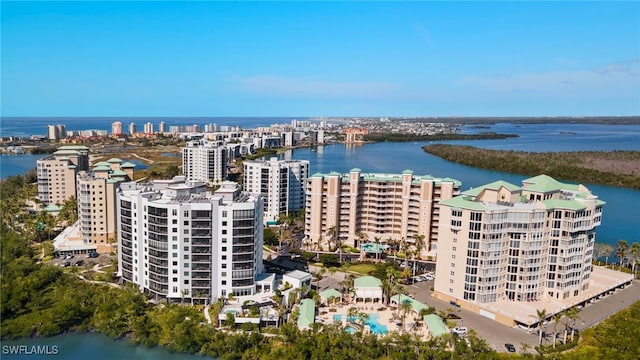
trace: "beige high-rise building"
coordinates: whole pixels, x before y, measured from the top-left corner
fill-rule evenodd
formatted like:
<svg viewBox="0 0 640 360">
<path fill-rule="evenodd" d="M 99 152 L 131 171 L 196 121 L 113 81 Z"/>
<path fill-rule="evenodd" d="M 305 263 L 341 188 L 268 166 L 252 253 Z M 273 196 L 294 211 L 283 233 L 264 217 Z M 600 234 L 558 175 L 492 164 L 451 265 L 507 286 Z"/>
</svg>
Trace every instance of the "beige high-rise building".
<svg viewBox="0 0 640 360">
<path fill-rule="evenodd" d="M 319 243 L 324 249 L 337 238 L 343 244 L 358 247 L 364 242 L 375 242 L 375 238 L 380 238 L 380 244 L 405 241 L 415 249 L 416 239 L 422 238 L 421 255 L 434 255 L 438 233 L 439 215 L 439 202 L 459 194 L 461 184 L 458 180 L 447 178 L 435 178 L 431 176 L 417 176 L 410 170 L 406 170 L 401 174 L 386 174 L 364 173 L 356 167 L 347 174 L 332 172 L 328 174 L 314 174 L 307 180 L 307 189 L 305 225 L 305 236 L 308 243 Z"/>
<path fill-rule="evenodd" d="M 62 146 L 53 154 L 37 161 L 38 195 L 39 200 L 45 205 L 54 204 L 60 204 L 72 197 L 76 197 L 76 173 L 89 169 L 89 148 L 82 146 Z"/>
<path fill-rule="evenodd" d="M 510 325 L 517 323 L 530 324 L 535 318 L 535 311 L 529 311 L 533 318 L 527 318 L 526 307 L 513 305 L 520 303 L 539 304 L 551 312 L 554 303 L 566 302 L 565 309 L 573 299 L 577 299 L 589 288 L 596 228 L 601 224 L 603 203 L 584 186 L 562 183 L 546 175 L 541 175 L 524 180 L 521 187 L 502 181 L 498 181 L 466 191 L 459 196 L 440 202 L 440 221 L 434 297 L 447 301 L 455 301 L 463 307 Z M 506 314 L 509 308 L 514 309 L 510 316 Z"/>
<path fill-rule="evenodd" d="M 123 133 L 123 131 L 122 122 L 118 121 L 116 121 L 112 123 L 112 131 L 111 129 L 112 135 L 122 135 Z"/>
<path fill-rule="evenodd" d="M 115 249 L 117 237 L 116 231 L 117 227 L 116 215 L 117 215 L 116 193 L 120 183 L 132 180 L 135 165 L 116 158 L 94 164 L 91 171 L 82 171 L 77 176 L 78 200 L 78 216 L 82 237 L 85 244 L 97 245 L 97 253 L 108 253 Z"/>
</svg>

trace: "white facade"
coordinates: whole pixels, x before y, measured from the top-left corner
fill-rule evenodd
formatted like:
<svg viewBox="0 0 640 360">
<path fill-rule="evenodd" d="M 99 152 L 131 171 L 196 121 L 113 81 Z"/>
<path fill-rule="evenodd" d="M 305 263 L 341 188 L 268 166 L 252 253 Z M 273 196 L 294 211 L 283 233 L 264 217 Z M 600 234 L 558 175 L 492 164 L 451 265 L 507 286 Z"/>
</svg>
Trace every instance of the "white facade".
<svg viewBox="0 0 640 360">
<path fill-rule="evenodd" d="M 228 156 L 226 148 L 220 142 L 211 142 L 204 140 L 189 141 L 182 149 L 183 174 L 186 176 L 187 180 L 204 182 L 210 184 L 218 184 L 225 180 L 227 176 L 227 160 Z"/>
<path fill-rule="evenodd" d="M 119 273 L 124 281 L 136 284 L 143 290 L 155 297 L 176 300 L 189 299 L 200 302 L 210 301 L 232 293 L 237 296 L 253 295 L 256 291 L 255 280 L 258 274 L 263 273 L 262 252 L 263 236 L 262 215 L 262 199 L 259 195 L 240 192 L 236 183 L 224 183 L 220 189 L 213 194 L 204 192 L 204 184 L 184 182 L 184 177 L 178 177 L 168 181 L 159 181 L 149 184 L 123 183 L 118 192 L 118 207 Z"/>
<path fill-rule="evenodd" d="M 259 193 L 263 195 L 265 199 L 264 209 L 265 215 L 265 221 L 274 221 L 278 219 L 280 214 L 298 211 L 305 208 L 305 197 L 306 181 L 309 175 L 309 161 L 303 160 L 279 160 L 274 157 L 268 161 L 262 160 L 244 161 L 244 175 L 245 191 L 253 193 Z"/>
</svg>

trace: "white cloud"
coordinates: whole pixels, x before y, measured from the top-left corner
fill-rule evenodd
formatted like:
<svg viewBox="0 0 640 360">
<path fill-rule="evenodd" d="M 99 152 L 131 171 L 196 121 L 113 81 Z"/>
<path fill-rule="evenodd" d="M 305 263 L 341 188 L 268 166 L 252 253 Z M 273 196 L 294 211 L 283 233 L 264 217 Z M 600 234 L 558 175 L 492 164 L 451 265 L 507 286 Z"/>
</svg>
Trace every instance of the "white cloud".
<svg viewBox="0 0 640 360">
<path fill-rule="evenodd" d="M 617 62 L 593 69 L 565 70 L 513 74 L 496 76 L 467 76 L 459 79 L 458 84 L 465 87 L 470 87 L 498 94 L 518 93 L 537 94 L 555 96 L 560 93 L 565 94 L 569 91 L 576 95 L 619 94 L 640 96 L 640 84 L 638 77 L 640 60 L 636 59 Z"/>
<path fill-rule="evenodd" d="M 280 97 L 304 97 L 327 98 L 376 98 L 386 96 L 392 93 L 395 88 L 394 84 L 382 82 L 335 82 L 324 80 L 310 78 L 277 76 L 273 75 L 258 75 L 249 77 L 234 77 L 230 79 L 233 88 L 240 91 Z"/>
</svg>

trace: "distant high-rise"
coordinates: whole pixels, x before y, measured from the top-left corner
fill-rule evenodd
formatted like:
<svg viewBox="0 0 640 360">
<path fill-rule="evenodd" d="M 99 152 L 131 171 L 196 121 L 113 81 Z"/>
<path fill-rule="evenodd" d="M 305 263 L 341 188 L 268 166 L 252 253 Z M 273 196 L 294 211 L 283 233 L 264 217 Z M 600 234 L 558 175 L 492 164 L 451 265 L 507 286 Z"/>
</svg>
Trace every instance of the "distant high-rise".
<svg viewBox="0 0 640 360">
<path fill-rule="evenodd" d="M 123 133 L 122 122 L 118 121 L 116 121 L 112 123 L 112 129 L 111 131 L 112 135 L 122 135 Z"/>
<path fill-rule="evenodd" d="M 57 124 L 59 125 L 48 125 L 47 130 L 47 136 L 49 140 L 58 140 L 66 137 L 67 136 L 66 131 L 66 126 L 61 124 Z"/>
<path fill-rule="evenodd" d="M 224 145 L 217 142 L 210 142 L 202 140 L 189 141 L 182 149 L 183 172 L 187 179 L 193 181 L 201 181 L 210 184 L 218 184 L 225 180 L 227 175 L 227 150 Z"/>
<path fill-rule="evenodd" d="M 166 123 L 163 121 L 161 121 L 159 125 L 159 133 L 166 133 Z"/>
<path fill-rule="evenodd" d="M 153 123 L 149 122 L 148 122 L 144 124 L 144 133 L 147 134 L 153 134 L 154 132 L 153 127 Z"/>
<path fill-rule="evenodd" d="M 128 129 L 130 135 L 134 135 L 136 132 L 136 124 L 132 122 L 132 123 L 129 124 Z"/>
</svg>

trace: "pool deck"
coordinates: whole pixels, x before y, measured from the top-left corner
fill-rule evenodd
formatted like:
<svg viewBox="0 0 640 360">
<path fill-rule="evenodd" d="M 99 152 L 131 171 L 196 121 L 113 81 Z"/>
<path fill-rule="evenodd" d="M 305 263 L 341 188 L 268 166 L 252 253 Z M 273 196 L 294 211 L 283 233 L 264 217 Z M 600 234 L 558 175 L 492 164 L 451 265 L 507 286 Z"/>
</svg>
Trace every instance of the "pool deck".
<svg viewBox="0 0 640 360">
<path fill-rule="evenodd" d="M 388 333 L 396 332 L 397 333 L 408 332 L 425 340 L 430 338 L 430 334 L 427 328 L 423 325 L 417 328 L 413 328 L 415 313 L 411 312 L 406 314 L 405 329 L 402 328 L 402 319 L 401 321 L 402 312 L 398 315 L 398 310 L 378 303 L 371 304 L 371 303 L 364 304 L 360 303 L 356 304 L 348 303 L 350 304 L 338 304 L 330 306 L 321 306 L 318 310 L 318 315 L 316 315 L 316 322 L 327 325 L 334 324 L 339 324 L 344 327 L 348 326 L 347 318 L 348 310 L 353 307 L 357 308 L 360 311 L 373 315 L 379 315 L 377 320 L 379 324 L 387 326 Z M 334 320 L 334 315 L 340 315 L 341 319 L 339 322 Z M 333 308 L 337 311 L 328 311 Z"/>
</svg>

